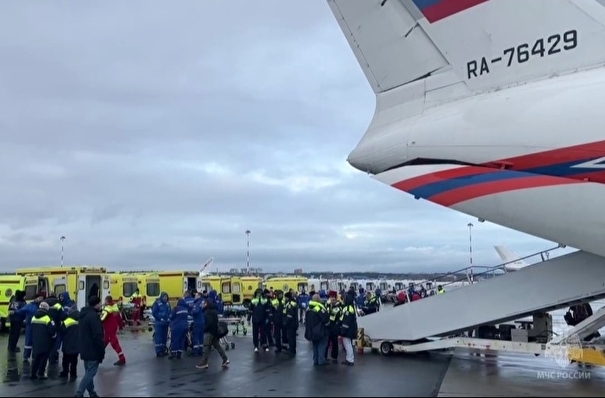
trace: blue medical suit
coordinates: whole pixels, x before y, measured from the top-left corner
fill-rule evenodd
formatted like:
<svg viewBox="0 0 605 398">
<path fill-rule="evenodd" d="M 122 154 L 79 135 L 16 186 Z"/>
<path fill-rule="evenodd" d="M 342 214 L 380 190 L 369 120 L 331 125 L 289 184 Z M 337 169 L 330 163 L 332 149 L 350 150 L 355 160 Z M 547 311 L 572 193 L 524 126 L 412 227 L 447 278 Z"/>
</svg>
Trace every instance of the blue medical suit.
<svg viewBox="0 0 605 398">
<path fill-rule="evenodd" d="M 197 355 L 201 356 L 203 353 L 203 341 L 204 333 L 205 319 L 203 310 L 203 306 L 204 298 L 199 298 L 194 301 L 194 305 L 192 310 L 193 326 L 193 350 L 192 355 Z"/>
<path fill-rule="evenodd" d="M 359 288 L 359 293 L 355 300 L 357 307 L 363 307 L 365 303 L 365 291 L 363 288 Z"/>
<path fill-rule="evenodd" d="M 25 317 L 25 323 L 26 327 L 25 334 L 25 342 L 23 356 L 23 360 L 28 360 L 31 358 L 33 341 L 32 334 L 31 322 L 33 317 L 38 310 L 39 306 L 39 303 L 35 301 L 32 301 L 24 307 L 17 312 Z"/>
<path fill-rule="evenodd" d="M 63 292 L 58 295 L 58 302 L 62 307 L 63 311 L 60 318 L 62 322 L 67 318 L 70 309 L 75 303 L 70 297 L 69 292 Z M 61 349 L 62 343 L 62 337 L 63 337 L 61 333 L 57 333 L 57 336 L 55 342 L 54 353 L 56 353 L 56 358 L 58 358 L 59 353 Z"/>
<path fill-rule="evenodd" d="M 155 345 L 156 355 L 161 356 L 166 355 L 166 347 L 169 323 L 170 323 L 171 307 L 168 300 L 168 296 L 166 292 L 161 292 L 160 296 L 154 303 L 152 307 L 152 316 L 154 317 L 155 333 Z"/>
<path fill-rule="evenodd" d="M 171 358 L 175 357 L 180 358 L 185 347 L 188 324 L 189 313 L 187 304 L 184 299 L 180 299 L 175 307 L 172 311 L 170 317 L 171 341 Z"/>
</svg>

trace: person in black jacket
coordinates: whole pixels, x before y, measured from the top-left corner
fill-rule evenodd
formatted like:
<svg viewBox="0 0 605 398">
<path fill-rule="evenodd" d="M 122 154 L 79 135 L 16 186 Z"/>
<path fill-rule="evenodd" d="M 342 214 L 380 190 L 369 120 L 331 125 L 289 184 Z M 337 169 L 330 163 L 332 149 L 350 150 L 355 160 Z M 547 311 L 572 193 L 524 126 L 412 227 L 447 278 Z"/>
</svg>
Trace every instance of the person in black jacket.
<svg viewBox="0 0 605 398">
<path fill-rule="evenodd" d="M 70 308 L 66 319 L 62 323 L 60 328 L 62 339 L 62 372 L 60 373 L 60 377 L 65 378 L 70 374 L 72 379 L 77 377 L 77 369 L 79 350 L 79 312 L 76 305 L 74 305 Z"/>
<path fill-rule="evenodd" d="M 31 321 L 32 335 L 32 348 L 34 360 L 31 369 L 31 379 L 46 379 L 45 374 L 45 370 L 48 359 L 51 352 L 54 347 L 57 330 L 56 324 L 49 314 L 49 305 L 43 301 Z"/>
<path fill-rule="evenodd" d="M 79 320 L 79 340 L 80 356 L 84 363 L 85 374 L 80 383 L 76 393 L 76 397 L 82 397 L 86 389 L 89 393 L 90 397 L 99 397 L 94 388 L 94 378 L 98 370 L 100 363 L 104 360 L 105 354 L 105 348 L 103 326 L 100 318 L 101 304 L 101 299 L 96 296 L 91 296 L 88 301 L 88 306 L 83 308 L 80 313 Z"/>
<path fill-rule="evenodd" d="M 346 354 L 346 359 L 340 363 L 345 365 L 352 366 L 354 365 L 354 355 L 353 342 L 357 337 L 357 329 L 358 331 L 354 301 L 354 295 L 346 294 L 345 297 L 341 312 L 341 323 L 340 334 Z"/>
<path fill-rule="evenodd" d="M 213 301 L 211 299 L 207 299 L 202 305 L 203 305 L 205 321 L 204 332 L 203 355 L 200 363 L 196 365 L 196 368 L 201 369 L 208 369 L 208 360 L 210 352 L 210 346 L 214 347 L 222 359 L 222 366 L 227 367 L 230 363 L 223 349 L 220 344 L 220 340 L 218 336 L 218 315 L 215 309 Z"/>
</svg>

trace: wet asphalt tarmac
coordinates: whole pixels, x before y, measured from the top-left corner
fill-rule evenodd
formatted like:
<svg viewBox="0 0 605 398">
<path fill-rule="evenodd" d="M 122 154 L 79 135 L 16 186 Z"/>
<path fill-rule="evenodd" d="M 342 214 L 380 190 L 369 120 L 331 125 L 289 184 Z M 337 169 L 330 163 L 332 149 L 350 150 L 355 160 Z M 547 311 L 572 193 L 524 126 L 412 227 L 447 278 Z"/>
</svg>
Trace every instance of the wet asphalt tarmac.
<svg viewBox="0 0 605 398">
<path fill-rule="evenodd" d="M 96 389 L 101 397 L 136 396 L 264 396 L 315 396 L 392 396 L 429 397 L 438 395 L 441 383 L 446 373 L 451 357 L 443 354 L 386 357 L 368 352 L 357 356 L 355 366 L 331 365 L 323 367 L 313 367 L 310 345 L 299 331 L 298 354 L 295 358 L 271 352 L 253 353 L 251 337 L 229 337 L 236 344 L 235 349 L 226 351 L 231 363 L 228 369 L 221 369 L 219 354 L 211 353 L 209 370 L 199 370 L 194 367 L 198 359 L 189 357 L 171 361 L 166 358 L 156 358 L 150 332 L 126 332 L 119 337 L 127 359 L 127 366 L 117 368 L 111 364 L 118 358 L 110 347 L 95 380 Z M 6 336 L 0 336 L 0 365 L 4 382 L 0 384 L 0 396 L 38 396 L 50 397 L 73 396 L 80 379 L 73 381 L 58 378 L 59 366 L 51 366 L 48 374 L 50 378 L 44 381 L 29 381 L 29 366 L 23 364 L 21 353 L 9 355 L 6 350 Z M 23 335 L 18 345 L 23 348 Z M 83 369 L 79 369 L 79 377 L 84 374 Z"/>
</svg>

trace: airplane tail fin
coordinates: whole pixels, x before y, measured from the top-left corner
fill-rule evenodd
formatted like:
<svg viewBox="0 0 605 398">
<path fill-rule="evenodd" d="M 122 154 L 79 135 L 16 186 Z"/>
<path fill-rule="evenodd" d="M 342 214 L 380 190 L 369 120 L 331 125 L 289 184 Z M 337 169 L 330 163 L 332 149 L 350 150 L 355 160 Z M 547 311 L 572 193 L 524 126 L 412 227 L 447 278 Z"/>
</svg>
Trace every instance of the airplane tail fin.
<svg viewBox="0 0 605 398">
<path fill-rule="evenodd" d="M 522 260 L 514 261 L 520 257 L 508 248 L 504 246 L 494 246 L 494 247 L 501 259 L 505 262 L 510 262 L 504 266 L 507 271 L 516 271 L 528 266 L 529 264 Z"/>
<path fill-rule="evenodd" d="M 569 71 L 599 65 L 605 62 L 605 0 L 542 0 L 522 1 L 488 0 L 327 0 L 346 38 L 374 91 L 380 99 L 381 94 L 397 90 L 397 98 L 382 99 L 390 104 L 418 100 L 426 106 L 478 92 L 496 89 Z"/>
</svg>

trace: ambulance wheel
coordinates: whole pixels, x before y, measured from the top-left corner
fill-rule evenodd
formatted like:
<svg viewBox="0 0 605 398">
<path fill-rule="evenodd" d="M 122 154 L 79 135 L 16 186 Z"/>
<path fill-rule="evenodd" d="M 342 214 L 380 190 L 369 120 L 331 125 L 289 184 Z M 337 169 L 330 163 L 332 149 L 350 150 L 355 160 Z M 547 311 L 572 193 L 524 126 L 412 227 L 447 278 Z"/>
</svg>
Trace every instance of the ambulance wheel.
<svg viewBox="0 0 605 398">
<path fill-rule="evenodd" d="M 231 344 L 231 349 L 235 349 L 235 344 L 233 341 Z"/>
<path fill-rule="evenodd" d="M 380 351 L 382 355 L 387 356 L 391 355 L 393 351 L 393 345 L 389 342 L 384 341 L 380 346 Z"/>
</svg>

